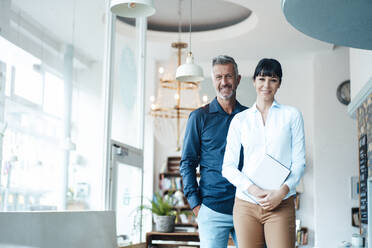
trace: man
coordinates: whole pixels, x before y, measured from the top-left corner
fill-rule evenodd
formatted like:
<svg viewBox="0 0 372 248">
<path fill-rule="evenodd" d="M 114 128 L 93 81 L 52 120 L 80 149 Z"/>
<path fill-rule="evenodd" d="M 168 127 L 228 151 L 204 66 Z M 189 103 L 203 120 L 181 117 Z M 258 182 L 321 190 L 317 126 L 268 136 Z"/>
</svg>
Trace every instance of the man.
<svg viewBox="0 0 372 248">
<path fill-rule="evenodd" d="M 224 153 L 225 149 L 227 132 L 231 121 L 235 114 L 236 114 L 248 108 L 241 105 L 236 99 L 236 90 L 239 84 L 241 77 L 238 73 L 238 68 L 236 63 L 232 57 L 220 55 L 213 59 L 212 66 L 212 77 L 213 83 L 217 96 L 211 103 L 192 112 L 189 117 L 185 135 L 180 168 L 184 186 L 184 192 L 193 211 L 198 221 L 201 248 L 226 248 L 230 232 L 235 242 L 235 235 L 233 223 L 232 213 L 235 195 L 235 187 L 226 180 L 221 174 Z M 196 169 L 200 164 L 200 181 L 198 186 Z M 239 168 L 242 168 L 243 159 L 241 150 Z"/>
</svg>

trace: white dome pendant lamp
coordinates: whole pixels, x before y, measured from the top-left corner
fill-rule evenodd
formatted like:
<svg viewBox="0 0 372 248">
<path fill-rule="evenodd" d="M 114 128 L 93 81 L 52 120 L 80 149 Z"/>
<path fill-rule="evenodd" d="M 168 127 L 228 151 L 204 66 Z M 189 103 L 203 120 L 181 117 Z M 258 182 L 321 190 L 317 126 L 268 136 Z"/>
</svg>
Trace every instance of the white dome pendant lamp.
<svg viewBox="0 0 372 248">
<path fill-rule="evenodd" d="M 112 13 L 118 16 L 125 17 L 129 17 L 133 18 L 140 17 L 145 17 L 153 15 L 155 12 L 154 3 L 153 5 L 153 0 L 111 0 L 110 4 L 110 8 Z"/>
<path fill-rule="evenodd" d="M 198 82 L 203 80 L 204 79 L 203 72 L 202 68 L 198 65 L 194 63 L 194 58 L 191 51 L 191 38 L 192 28 L 191 30 L 192 24 L 192 0 L 190 0 L 190 14 L 189 35 L 189 52 L 186 59 L 186 63 L 179 66 L 176 71 L 176 80 L 183 82 Z"/>
</svg>

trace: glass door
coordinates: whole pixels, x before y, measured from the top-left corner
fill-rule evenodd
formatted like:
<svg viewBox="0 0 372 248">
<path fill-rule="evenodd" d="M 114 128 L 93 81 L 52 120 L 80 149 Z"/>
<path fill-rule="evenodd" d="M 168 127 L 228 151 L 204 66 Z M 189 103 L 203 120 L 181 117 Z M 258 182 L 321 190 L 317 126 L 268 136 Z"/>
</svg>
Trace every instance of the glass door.
<svg viewBox="0 0 372 248">
<path fill-rule="evenodd" d="M 111 209 L 116 210 L 116 223 L 119 246 L 141 243 L 143 221 L 142 212 L 140 207 L 143 203 L 142 195 L 143 181 L 143 154 L 142 150 L 114 141 L 111 147 L 112 160 L 111 179 Z"/>
</svg>

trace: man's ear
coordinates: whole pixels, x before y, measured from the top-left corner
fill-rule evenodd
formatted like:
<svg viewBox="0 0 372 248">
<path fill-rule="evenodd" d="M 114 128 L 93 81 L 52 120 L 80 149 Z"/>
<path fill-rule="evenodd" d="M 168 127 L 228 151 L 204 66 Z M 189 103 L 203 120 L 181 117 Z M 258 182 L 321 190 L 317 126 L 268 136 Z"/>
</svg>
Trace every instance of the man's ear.
<svg viewBox="0 0 372 248">
<path fill-rule="evenodd" d="M 240 73 L 237 78 L 237 87 L 240 83 L 241 77 Z"/>
</svg>

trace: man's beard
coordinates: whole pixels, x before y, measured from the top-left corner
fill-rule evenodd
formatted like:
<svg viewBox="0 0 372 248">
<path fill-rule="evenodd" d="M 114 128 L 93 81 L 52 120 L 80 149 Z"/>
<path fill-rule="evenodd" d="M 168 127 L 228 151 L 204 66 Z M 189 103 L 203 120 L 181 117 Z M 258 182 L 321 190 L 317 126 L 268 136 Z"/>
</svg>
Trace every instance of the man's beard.
<svg viewBox="0 0 372 248">
<path fill-rule="evenodd" d="M 225 96 L 221 94 L 221 92 L 216 90 L 216 93 L 218 97 L 223 99 L 224 100 L 229 100 L 234 97 L 236 93 L 236 89 L 232 89 L 230 94 Z"/>
</svg>

